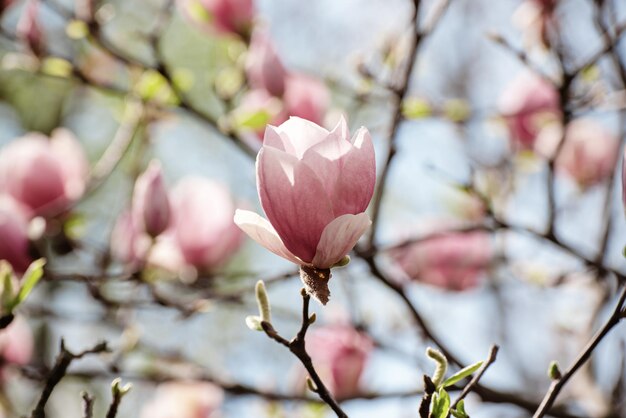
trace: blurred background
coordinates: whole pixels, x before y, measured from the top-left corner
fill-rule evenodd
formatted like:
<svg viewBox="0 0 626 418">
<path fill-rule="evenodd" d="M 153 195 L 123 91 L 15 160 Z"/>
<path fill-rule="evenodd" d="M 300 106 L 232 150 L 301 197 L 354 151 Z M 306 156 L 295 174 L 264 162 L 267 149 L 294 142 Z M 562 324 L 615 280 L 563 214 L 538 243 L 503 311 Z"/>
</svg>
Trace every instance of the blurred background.
<svg viewBox="0 0 626 418">
<path fill-rule="evenodd" d="M 619 0 L 318 0 L 306 2 L 294 0 L 3 0 L 0 6 L 0 254 L 20 277 L 32 259 L 46 257 L 45 277 L 17 312 L 13 325 L 0 333 L 2 417 L 29 416 L 63 339 L 73 353 L 107 340 L 112 352 L 75 360 L 47 404 L 47 417 L 83 417 L 82 390 L 95 396 L 94 416 L 104 416 L 111 399 L 110 384 L 118 376 L 133 386 L 120 405 L 120 418 L 334 417 L 304 385 L 305 370 L 284 347 L 246 326 L 245 317 L 257 313 L 253 284 L 262 278 L 268 287 L 276 329 L 288 339 L 299 330 L 301 306 L 297 268 L 243 236 L 231 223 L 235 207 L 261 211 L 256 190 L 254 161 L 267 123 L 277 125 L 295 115 L 332 129 L 343 114 L 352 130 L 368 127 L 377 151 L 378 188 L 368 211 L 373 223 L 347 267 L 333 270 L 329 305 L 311 304 L 318 318 L 306 339 L 315 363 L 349 417 L 417 417 L 424 374 L 432 374 L 435 365 L 424 355 L 427 346 L 438 347 L 448 354 L 452 371 L 485 358 L 492 343 L 501 346 L 497 357 L 465 404 L 471 417 L 531 417 L 549 387 L 548 364 L 555 359 L 565 371 L 614 308 L 625 271 L 622 253 L 626 231 L 620 179 L 626 103 L 626 3 Z M 558 396 L 554 417 L 626 417 L 624 329 L 617 325 Z M 151 172 L 168 192 L 172 220 L 157 232 L 141 231 L 134 216 L 141 174 Z"/>
</svg>

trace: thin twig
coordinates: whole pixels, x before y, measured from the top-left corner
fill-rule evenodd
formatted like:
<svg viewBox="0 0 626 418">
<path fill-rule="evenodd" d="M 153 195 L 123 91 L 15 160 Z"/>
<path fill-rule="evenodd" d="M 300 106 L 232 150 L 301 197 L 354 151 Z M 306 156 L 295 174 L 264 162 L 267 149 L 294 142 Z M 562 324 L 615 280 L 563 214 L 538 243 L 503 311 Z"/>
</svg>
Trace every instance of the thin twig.
<svg viewBox="0 0 626 418">
<path fill-rule="evenodd" d="M 75 354 L 66 349 L 63 340 L 61 340 L 60 348 L 60 352 L 52 369 L 49 373 L 39 400 L 31 414 L 31 418 L 45 418 L 45 407 L 55 387 L 66 374 L 68 368 L 73 361 L 81 358 L 86 355 L 100 353 L 109 351 L 106 343 L 102 342 L 90 349 L 88 349 L 77 354 Z"/>
<path fill-rule="evenodd" d="M 487 370 L 496 360 L 497 355 L 499 348 L 497 345 L 492 345 L 487 358 L 484 362 L 480 368 L 470 381 L 463 389 L 459 397 L 455 400 L 451 406 L 451 409 L 454 409 L 460 401 L 464 399 L 477 385 L 484 374 Z"/>
<path fill-rule="evenodd" d="M 315 385 L 315 391 L 324 402 L 334 411 L 338 418 L 348 418 L 348 416 L 342 409 L 326 387 L 315 369 L 311 358 L 306 350 L 305 343 L 306 332 L 313 321 L 309 314 L 310 297 L 303 288 L 301 292 L 303 301 L 302 312 L 302 323 L 300 329 L 294 338 L 290 341 L 279 335 L 270 323 L 263 321 L 261 324 L 266 334 L 271 338 L 289 349 L 301 362 L 306 369 Z"/>
<path fill-rule="evenodd" d="M 532 418 L 540 418 L 546 415 L 554 403 L 560 392 L 581 366 L 583 366 L 591 356 L 594 350 L 608 333 L 617 325 L 624 316 L 623 306 L 626 299 L 626 287 L 624 285 L 617 303 L 611 315 L 603 326 L 589 342 L 569 369 L 558 379 L 554 380 L 539 406 Z"/>
<path fill-rule="evenodd" d="M 83 393 L 82 391 L 83 407 L 83 418 L 93 418 L 94 397 L 87 392 L 85 390 Z"/>
</svg>

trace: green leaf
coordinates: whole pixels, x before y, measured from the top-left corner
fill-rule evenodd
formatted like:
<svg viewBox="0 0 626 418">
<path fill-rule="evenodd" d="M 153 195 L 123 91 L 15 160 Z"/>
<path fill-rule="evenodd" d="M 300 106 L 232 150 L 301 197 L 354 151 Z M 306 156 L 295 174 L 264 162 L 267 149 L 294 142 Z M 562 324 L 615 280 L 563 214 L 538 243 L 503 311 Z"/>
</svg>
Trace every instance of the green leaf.
<svg viewBox="0 0 626 418">
<path fill-rule="evenodd" d="M 0 296 L 2 309 L 1 314 L 10 314 L 12 311 L 12 303 L 14 296 L 12 270 L 9 264 L 9 269 L 3 269 L 2 274 L 2 292 Z"/>
<path fill-rule="evenodd" d="M 235 123 L 236 127 L 240 128 L 244 128 L 255 131 L 264 129 L 266 125 L 270 122 L 271 116 L 267 110 L 263 109 L 255 112 L 248 112 L 237 115 L 235 119 Z"/>
<path fill-rule="evenodd" d="M 21 287 L 18 293 L 11 304 L 11 311 L 26 299 L 27 297 L 43 275 L 43 268 L 46 262 L 46 261 L 43 257 L 32 262 L 23 276 L 22 281 Z"/>
<path fill-rule="evenodd" d="M 438 395 L 436 394 L 433 395 L 433 406 L 430 414 L 430 418 L 446 418 L 450 410 L 450 404 L 451 404 L 449 395 L 443 388 L 439 390 Z"/>
<path fill-rule="evenodd" d="M 464 368 L 447 379 L 442 383 L 442 387 L 448 387 L 453 385 L 459 381 L 469 376 L 479 369 L 483 365 L 483 360 L 478 362 Z"/>
<path fill-rule="evenodd" d="M 454 409 L 450 410 L 450 413 L 456 418 L 469 418 L 469 417 L 466 412 L 464 406 L 464 400 L 460 400 L 457 405 L 456 409 Z"/>
</svg>

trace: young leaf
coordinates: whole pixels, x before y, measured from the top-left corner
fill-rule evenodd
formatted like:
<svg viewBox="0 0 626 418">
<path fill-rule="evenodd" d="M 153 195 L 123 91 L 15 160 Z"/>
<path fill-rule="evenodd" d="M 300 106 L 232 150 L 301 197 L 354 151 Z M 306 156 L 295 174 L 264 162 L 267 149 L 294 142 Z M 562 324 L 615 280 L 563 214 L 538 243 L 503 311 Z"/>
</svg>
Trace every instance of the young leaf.
<svg viewBox="0 0 626 418">
<path fill-rule="evenodd" d="M 16 296 L 10 305 L 10 309 L 11 311 L 26 299 L 27 297 L 43 275 L 43 268 L 46 262 L 46 261 L 43 257 L 32 262 L 23 276 L 21 286 Z"/>
<path fill-rule="evenodd" d="M 454 409 L 450 410 L 450 413 L 456 418 L 469 418 L 469 417 L 465 411 L 464 406 L 464 400 L 460 400 L 457 405 L 456 409 Z"/>
<path fill-rule="evenodd" d="M 442 388 L 433 398 L 433 407 L 429 418 L 447 418 L 450 408 L 450 398 L 448 393 Z"/>
<path fill-rule="evenodd" d="M 442 383 L 442 387 L 448 387 L 453 385 L 459 381 L 469 376 L 479 369 L 483 365 L 483 360 L 478 362 L 464 368 L 447 379 Z"/>
</svg>

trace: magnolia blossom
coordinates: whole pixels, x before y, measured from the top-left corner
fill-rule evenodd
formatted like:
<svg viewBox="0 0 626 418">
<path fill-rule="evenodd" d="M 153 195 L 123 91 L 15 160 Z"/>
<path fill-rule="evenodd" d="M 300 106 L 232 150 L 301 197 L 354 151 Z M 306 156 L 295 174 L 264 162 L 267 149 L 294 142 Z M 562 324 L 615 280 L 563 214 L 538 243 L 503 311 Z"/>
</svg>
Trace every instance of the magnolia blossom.
<svg viewBox="0 0 626 418">
<path fill-rule="evenodd" d="M 186 18 L 194 24 L 199 26 L 201 29 L 214 30 L 220 33 L 232 33 L 244 36 L 249 33 L 254 15 L 254 9 L 253 0 L 177 0 L 178 6 Z"/>
<path fill-rule="evenodd" d="M 321 378 L 335 398 L 340 400 L 356 396 L 360 393 L 360 379 L 373 347 L 373 343 L 370 338 L 347 325 L 336 325 L 312 329 L 307 336 L 307 349 Z"/>
<path fill-rule="evenodd" d="M 515 12 L 514 17 L 514 24 L 524 31 L 526 43 L 532 46 L 538 44 L 544 47 L 549 47 L 550 43 L 549 41 L 548 30 L 553 21 L 554 13 L 557 6 L 558 0 L 525 0 L 518 8 Z"/>
<path fill-rule="evenodd" d="M 249 48 L 246 59 L 246 73 L 250 86 L 255 89 L 263 89 L 272 95 L 278 97 L 283 95 L 285 88 L 285 81 L 287 72 L 276 52 L 267 32 L 261 29 L 258 29 L 253 32 Z"/>
<path fill-rule="evenodd" d="M 20 316 L 16 316 L 8 327 L 0 331 L 0 362 L 22 365 L 28 364 L 32 358 L 34 342 L 31 330 L 28 324 L 24 318 Z"/>
<path fill-rule="evenodd" d="M 555 162 L 555 166 L 558 171 L 566 174 L 576 181 L 583 188 L 591 186 L 600 182 L 610 176 L 614 169 L 618 158 L 619 148 L 619 140 L 599 124 L 589 119 L 577 119 L 568 124 L 565 133 L 565 141 Z"/>
<path fill-rule="evenodd" d="M 32 260 L 29 254 L 28 225 L 29 223 L 28 209 L 16 201 L 10 195 L 0 195 L 0 259 L 8 261 L 15 272 L 22 273 L 27 269 Z"/>
<path fill-rule="evenodd" d="M 153 399 L 143 407 L 141 414 L 141 418 L 213 418 L 217 417 L 217 412 L 223 400 L 223 394 L 222 389 L 210 383 L 200 382 L 172 382 L 159 385 L 155 392 Z"/>
<path fill-rule="evenodd" d="M 558 94 L 554 87 L 547 81 L 529 73 L 524 73 L 519 76 L 502 92 L 499 103 L 499 109 L 506 121 L 510 137 L 516 147 L 527 150 L 533 150 L 538 136 L 541 130 L 560 119 L 560 110 Z"/>
<path fill-rule="evenodd" d="M 118 217 L 112 231 L 110 239 L 111 251 L 112 256 L 117 260 L 125 264 L 136 267 L 140 266 L 144 261 L 150 247 L 150 237 L 136 224 L 131 210 L 126 209 Z"/>
<path fill-rule="evenodd" d="M 311 266 L 320 269 L 327 269 L 341 260 L 352 248 L 371 223 L 368 215 L 364 213 L 372 197 L 376 176 L 374 149 L 368 130 L 361 127 L 350 140 L 346 121 L 342 118 L 336 127 L 330 132 L 311 122 L 298 118 L 292 118 L 278 127 L 267 126 L 263 146 L 257 157 L 257 185 L 261 204 L 269 221 L 250 211 L 236 210 L 235 221 L 249 236 L 274 253 L 299 265 Z"/>
<path fill-rule="evenodd" d="M 82 148 L 71 132 L 65 129 L 60 128 L 53 131 L 50 139 L 39 133 L 31 133 L 15 140 L 0 150 L 0 192 L 10 194 L 17 200 L 32 210 L 34 215 L 49 216 L 56 216 L 67 210 L 71 204 L 81 197 L 84 191 L 88 172 L 88 163 Z"/>
<path fill-rule="evenodd" d="M 478 280 L 488 267 L 492 258 L 492 250 L 489 236 L 483 232 L 471 232 L 469 233 L 447 233 L 423 240 L 395 250 L 391 255 L 399 265 L 410 278 L 448 290 L 460 291 L 469 289 L 478 285 Z"/>
<path fill-rule="evenodd" d="M 302 74 L 292 74 L 285 80 L 285 90 L 283 98 L 285 108 L 287 113 L 291 116 L 296 116 L 310 121 L 317 124 L 322 124 L 326 110 L 329 106 L 330 96 L 326 85 L 321 81 L 315 78 Z"/>
<path fill-rule="evenodd" d="M 39 56 L 43 53 L 43 33 L 39 21 L 39 11 L 40 5 L 39 0 L 28 0 L 24 9 L 23 13 L 18 22 L 16 30 L 16 34 L 19 39 L 23 41 L 34 55 Z"/>
<path fill-rule="evenodd" d="M 152 254 L 150 262 L 175 271 L 185 271 L 189 267 L 199 271 L 209 272 L 222 265 L 234 254 L 241 244 L 242 233 L 233 222 L 233 216 L 235 209 L 232 197 L 226 187 L 201 177 L 188 177 L 179 182 L 170 193 L 170 199 L 172 211 L 172 220 L 169 227 L 159 238 Z"/>
<path fill-rule="evenodd" d="M 154 237 L 160 234 L 167 228 L 170 218 L 170 208 L 169 201 L 162 174 L 160 165 L 157 161 L 153 161 L 142 175 L 137 178 L 134 189 L 132 205 L 133 222 L 150 236 Z"/>
</svg>

